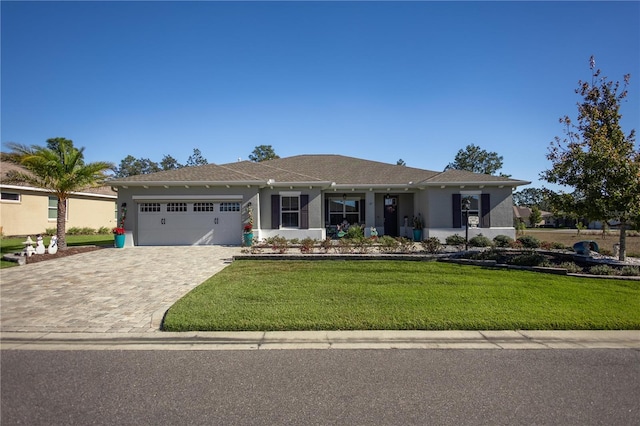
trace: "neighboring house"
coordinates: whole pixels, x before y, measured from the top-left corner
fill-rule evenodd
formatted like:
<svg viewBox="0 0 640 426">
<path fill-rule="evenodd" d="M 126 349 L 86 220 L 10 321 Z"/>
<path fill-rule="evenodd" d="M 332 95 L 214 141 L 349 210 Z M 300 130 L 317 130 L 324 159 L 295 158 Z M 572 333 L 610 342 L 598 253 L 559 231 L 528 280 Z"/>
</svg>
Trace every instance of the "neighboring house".
<svg viewBox="0 0 640 426">
<path fill-rule="evenodd" d="M 522 206 L 513 206 L 513 211 L 514 221 L 518 222 L 522 222 L 529 226 L 531 225 L 529 219 L 531 215 L 531 208 Z M 536 224 L 536 226 L 552 227 L 556 226 L 556 219 L 553 214 L 553 213 L 541 210 L 541 221 Z"/>
<path fill-rule="evenodd" d="M 514 237 L 512 189 L 530 182 L 455 170 L 438 172 L 336 155 L 302 155 L 256 163 L 248 161 L 219 165 L 211 164 L 118 179 L 108 182 L 118 191 L 118 205 L 129 210 L 124 226 L 129 237 L 127 245 L 172 245 L 241 244 L 242 228 L 251 213 L 254 236 L 262 239 L 278 235 L 288 238 L 304 238 L 325 239 L 344 220 L 364 227 L 366 236 L 374 226 L 379 235 L 408 236 L 412 234 L 412 218 L 420 213 L 424 221 L 423 238 L 436 237 L 443 241 L 448 235 L 465 233 L 466 213 L 462 209 L 462 198 L 470 197 L 472 205 L 468 215 L 477 217 L 479 225 L 469 230 L 470 237 L 481 233 L 490 238 L 502 234 Z"/>
<path fill-rule="evenodd" d="M 38 188 L 6 183 L 6 174 L 11 170 L 20 169 L 18 165 L 2 161 L 0 172 L 0 228 L 3 235 L 14 236 L 34 235 L 45 232 L 46 228 L 56 228 L 57 210 L 57 197 L 49 191 Z M 89 188 L 84 191 L 72 193 L 67 206 L 67 230 L 74 227 L 99 229 L 101 227 L 114 227 L 116 223 L 116 205 L 117 195 L 109 186 L 99 188 Z"/>
</svg>

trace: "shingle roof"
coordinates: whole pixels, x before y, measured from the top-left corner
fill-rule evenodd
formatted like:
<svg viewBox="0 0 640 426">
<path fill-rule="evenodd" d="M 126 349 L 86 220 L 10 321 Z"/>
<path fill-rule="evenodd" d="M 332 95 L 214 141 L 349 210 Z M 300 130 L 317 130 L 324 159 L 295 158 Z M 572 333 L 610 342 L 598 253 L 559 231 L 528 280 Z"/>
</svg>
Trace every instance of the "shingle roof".
<svg viewBox="0 0 640 426">
<path fill-rule="evenodd" d="M 452 170 L 444 172 L 438 172 L 338 155 L 300 155 L 270 160 L 258 163 L 249 161 L 244 161 L 219 165 L 211 164 L 143 175 L 137 175 L 115 180 L 110 182 L 113 186 L 140 183 L 158 184 L 175 183 L 223 183 L 252 182 L 264 184 L 268 182 L 279 183 L 310 183 L 365 186 L 370 185 L 406 185 L 475 182 L 489 183 L 500 182 L 517 185 L 525 182 L 506 178 Z"/>
</svg>

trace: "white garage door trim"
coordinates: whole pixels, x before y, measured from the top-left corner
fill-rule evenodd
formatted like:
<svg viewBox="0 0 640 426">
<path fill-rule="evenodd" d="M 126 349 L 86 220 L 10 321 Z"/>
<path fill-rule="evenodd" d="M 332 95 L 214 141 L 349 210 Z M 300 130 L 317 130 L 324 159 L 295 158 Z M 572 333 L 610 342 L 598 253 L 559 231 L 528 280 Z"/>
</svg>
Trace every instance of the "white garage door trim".
<svg viewBox="0 0 640 426">
<path fill-rule="evenodd" d="M 195 199 L 194 197 L 157 199 L 157 197 L 143 198 L 138 198 L 136 204 L 137 220 L 138 245 L 237 245 L 241 243 L 242 234 L 241 215 L 241 204 L 238 197 L 213 197 Z"/>
</svg>

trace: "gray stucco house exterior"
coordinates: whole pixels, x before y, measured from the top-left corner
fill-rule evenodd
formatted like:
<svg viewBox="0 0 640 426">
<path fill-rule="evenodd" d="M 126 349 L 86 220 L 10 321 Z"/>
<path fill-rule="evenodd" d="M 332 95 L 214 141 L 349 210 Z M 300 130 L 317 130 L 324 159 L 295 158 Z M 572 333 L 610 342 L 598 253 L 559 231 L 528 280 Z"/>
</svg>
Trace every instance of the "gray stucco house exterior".
<svg viewBox="0 0 640 426">
<path fill-rule="evenodd" d="M 457 234 L 464 235 L 467 214 L 462 208 L 462 201 L 467 198 L 471 201 L 468 216 L 479 223 L 468 230 L 471 237 L 480 233 L 490 238 L 500 234 L 514 237 L 512 191 L 517 187 L 531 182 L 455 170 L 438 172 L 337 155 L 300 155 L 257 163 L 246 161 L 219 165 L 213 164 L 129 177 L 110 181 L 111 187 L 118 192 L 118 206 L 125 205 L 127 213 L 125 221 L 128 245 L 238 245 L 242 243 L 243 224 L 252 216 L 254 236 L 262 239 L 278 235 L 288 238 L 306 238 L 323 239 L 333 234 L 337 225 L 345 221 L 363 226 L 367 236 L 374 227 L 379 235 L 412 236 L 413 217 L 420 215 L 424 223 L 423 238 L 438 237 L 442 242 L 449 235 Z"/>
</svg>

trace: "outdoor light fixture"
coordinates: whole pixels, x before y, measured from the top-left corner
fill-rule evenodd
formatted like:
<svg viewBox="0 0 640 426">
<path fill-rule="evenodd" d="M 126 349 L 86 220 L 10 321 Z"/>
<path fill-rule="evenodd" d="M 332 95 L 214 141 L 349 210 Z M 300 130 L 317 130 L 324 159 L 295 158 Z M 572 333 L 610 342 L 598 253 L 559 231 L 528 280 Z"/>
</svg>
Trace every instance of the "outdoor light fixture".
<svg viewBox="0 0 640 426">
<path fill-rule="evenodd" d="M 345 202 L 347 198 L 346 192 L 344 195 L 343 193 L 343 197 L 342 197 Z"/>
<path fill-rule="evenodd" d="M 471 201 L 470 197 L 466 197 L 462 199 L 462 203 L 461 207 L 462 209 L 465 213 L 465 251 L 469 250 L 468 249 L 468 239 L 469 219 L 468 215 L 471 207 Z"/>
</svg>

